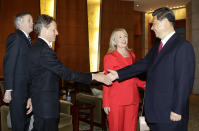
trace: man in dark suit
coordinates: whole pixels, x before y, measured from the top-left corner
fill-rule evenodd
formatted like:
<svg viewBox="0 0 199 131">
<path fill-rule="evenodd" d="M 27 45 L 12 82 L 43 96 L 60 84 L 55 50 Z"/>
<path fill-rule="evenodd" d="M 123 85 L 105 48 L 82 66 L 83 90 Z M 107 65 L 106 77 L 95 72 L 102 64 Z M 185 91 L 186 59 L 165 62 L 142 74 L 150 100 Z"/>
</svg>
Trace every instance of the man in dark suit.
<svg viewBox="0 0 199 131">
<path fill-rule="evenodd" d="M 30 13 L 21 13 L 17 15 L 16 16 L 14 21 L 17 31 L 9 36 L 6 43 L 6 52 L 4 58 L 4 62 L 3 66 L 5 85 L 5 89 L 4 102 L 9 103 L 11 116 L 12 131 L 23 131 L 28 130 L 29 124 L 29 118 L 27 118 L 26 113 L 28 114 L 30 113 L 32 109 L 31 105 L 31 101 L 28 97 L 28 72 L 27 59 L 28 61 L 27 54 L 29 49 L 31 45 L 29 34 L 33 29 L 33 21 L 32 17 Z M 29 108 L 29 110 L 28 111 L 25 109 Z"/>
<path fill-rule="evenodd" d="M 52 42 L 54 42 L 58 34 L 57 27 L 55 20 L 51 17 L 47 15 L 40 15 L 36 20 L 34 27 L 35 32 L 38 34 L 38 38 L 33 45 L 30 50 L 29 55 L 30 75 L 31 83 L 32 83 L 30 91 L 32 102 L 33 107 L 34 119 L 33 131 L 58 131 L 59 106 L 59 78 L 61 77 L 67 80 L 72 80 L 78 82 L 89 84 L 92 80 L 96 80 L 104 83 L 110 85 L 112 82 L 105 76 L 103 72 L 96 74 L 90 74 L 73 71 L 64 66 L 58 59 L 55 52 L 51 49 L 52 45 Z"/>
<path fill-rule="evenodd" d="M 151 29 L 155 32 L 156 36 L 160 39 L 154 47 L 152 47 L 145 58 L 132 65 L 126 67 L 120 70 L 116 71 L 110 71 L 109 77 L 113 80 L 117 79 L 120 81 L 127 79 L 138 74 L 142 72 L 147 72 L 147 82 L 145 96 L 145 114 L 150 127 L 151 131 L 187 131 L 187 127 L 189 112 L 189 96 L 192 89 L 194 80 L 195 64 L 195 57 L 193 48 L 191 44 L 176 34 L 174 28 L 175 22 L 175 18 L 174 14 L 171 9 L 165 8 L 159 8 L 153 12 L 153 24 Z"/>
</svg>

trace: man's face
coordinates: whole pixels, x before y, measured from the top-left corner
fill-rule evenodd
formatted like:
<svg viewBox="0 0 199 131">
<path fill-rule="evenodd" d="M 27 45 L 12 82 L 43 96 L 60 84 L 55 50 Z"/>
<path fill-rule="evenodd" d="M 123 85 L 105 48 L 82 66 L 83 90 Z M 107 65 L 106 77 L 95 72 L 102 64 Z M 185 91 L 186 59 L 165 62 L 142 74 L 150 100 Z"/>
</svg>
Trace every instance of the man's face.
<svg viewBox="0 0 199 131">
<path fill-rule="evenodd" d="M 161 39 L 163 34 L 164 34 L 165 28 L 166 27 L 165 23 L 165 19 L 161 20 L 158 20 L 156 15 L 155 17 L 154 15 L 151 29 L 152 30 L 155 32 L 156 37 Z"/>
<path fill-rule="evenodd" d="M 45 28 L 45 32 L 46 38 L 49 42 L 54 42 L 56 39 L 57 34 L 58 36 L 57 25 L 55 21 L 52 21 L 49 26 L 48 28 L 43 27 Z"/>
<path fill-rule="evenodd" d="M 19 23 L 19 29 L 21 29 L 27 33 L 28 34 L 33 31 L 33 19 L 31 15 L 27 15 L 23 16 L 21 23 L 20 21 Z"/>
</svg>

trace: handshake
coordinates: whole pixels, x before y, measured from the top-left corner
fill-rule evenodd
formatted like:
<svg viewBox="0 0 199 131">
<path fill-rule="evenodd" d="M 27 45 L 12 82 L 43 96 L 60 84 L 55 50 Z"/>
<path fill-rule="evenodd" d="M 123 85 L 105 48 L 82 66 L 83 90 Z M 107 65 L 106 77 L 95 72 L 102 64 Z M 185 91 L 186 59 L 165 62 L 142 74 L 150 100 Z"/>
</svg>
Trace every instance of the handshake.
<svg viewBox="0 0 199 131">
<path fill-rule="evenodd" d="M 104 72 L 100 72 L 98 73 L 92 74 L 92 80 L 95 80 L 99 82 L 103 83 L 107 85 L 111 85 L 113 81 L 119 78 L 118 75 L 118 73 L 116 71 L 112 70 L 108 70 L 109 73 L 106 75 L 105 76 Z"/>
</svg>

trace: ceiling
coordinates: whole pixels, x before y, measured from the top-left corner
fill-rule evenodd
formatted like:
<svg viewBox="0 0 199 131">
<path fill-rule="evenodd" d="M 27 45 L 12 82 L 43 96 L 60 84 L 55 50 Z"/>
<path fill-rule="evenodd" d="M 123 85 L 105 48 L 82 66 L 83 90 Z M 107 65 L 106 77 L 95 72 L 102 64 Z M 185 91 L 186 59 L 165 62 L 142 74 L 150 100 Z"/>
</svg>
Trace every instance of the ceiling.
<svg viewBox="0 0 199 131">
<path fill-rule="evenodd" d="M 192 0 L 120 0 L 123 1 L 134 1 L 134 10 L 139 11 L 145 12 L 149 12 L 161 7 L 177 8 L 185 7 L 186 4 L 190 1 Z"/>
</svg>

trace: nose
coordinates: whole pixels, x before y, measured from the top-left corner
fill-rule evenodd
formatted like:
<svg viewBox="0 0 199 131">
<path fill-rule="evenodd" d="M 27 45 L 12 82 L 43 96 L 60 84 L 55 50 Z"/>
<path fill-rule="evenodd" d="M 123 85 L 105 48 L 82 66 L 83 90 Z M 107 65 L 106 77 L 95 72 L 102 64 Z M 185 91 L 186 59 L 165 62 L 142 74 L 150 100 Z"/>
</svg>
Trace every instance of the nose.
<svg viewBox="0 0 199 131">
<path fill-rule="evenodd" d="M 55 34 L 58 35 L 59 34 L 57 30 L 56 30 Z"/>
<path fill-rule="evenodd" d="M 31 20 L 32 25 L 33 24 L 33 20 Z"/>
</svg>

